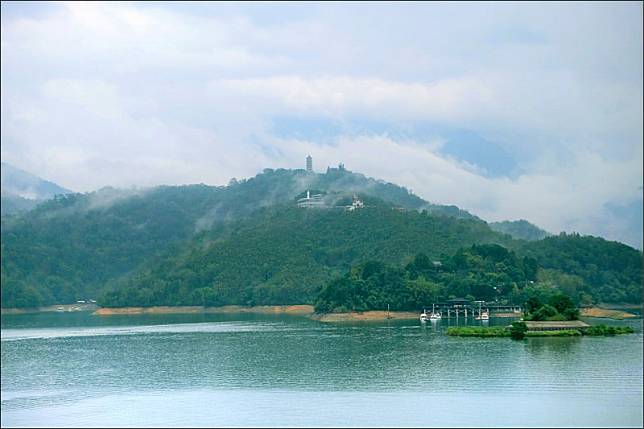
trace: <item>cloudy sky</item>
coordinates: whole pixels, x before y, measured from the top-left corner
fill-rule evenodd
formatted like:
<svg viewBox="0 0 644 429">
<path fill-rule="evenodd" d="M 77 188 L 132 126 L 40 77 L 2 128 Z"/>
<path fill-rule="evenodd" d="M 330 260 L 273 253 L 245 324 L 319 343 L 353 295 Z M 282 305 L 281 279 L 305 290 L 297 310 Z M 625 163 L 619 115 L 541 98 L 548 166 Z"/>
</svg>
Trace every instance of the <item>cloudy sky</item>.
<svg viewBox="0 0 644 429">
<path fill-rule="evenodd" d="M 457 205 L 487 220 L 526 219 L 552 232 L 577 231 L 642 246 L 643 123 L 642 3 L 425 3 L 357 4 L 55 3 L 3 2 L 1 38 L 2 160 L 76 191 L 91 191 L 107 185 L 122 187 L 193 183 L 226 184 L 231 177 L 251 177 L 267 167 L 303 168 L 305 155 L 312 154 L 316 171 L 341 162 L 350 170 L 403 185 L 430 202 Z"/>
</svg>

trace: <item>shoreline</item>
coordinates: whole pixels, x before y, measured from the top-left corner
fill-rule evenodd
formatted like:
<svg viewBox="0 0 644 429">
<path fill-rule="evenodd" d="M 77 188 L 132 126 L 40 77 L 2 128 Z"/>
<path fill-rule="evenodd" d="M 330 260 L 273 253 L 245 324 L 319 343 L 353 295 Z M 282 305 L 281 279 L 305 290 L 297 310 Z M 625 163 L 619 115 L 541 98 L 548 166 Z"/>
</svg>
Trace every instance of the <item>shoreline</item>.
<svg viewBox="0 0 644 429">
<path fill-rule="evenodd" d="M 81 303 L 75 304 L 60 304 L 45 306 L 34 308 L 0 308 L 0 314 L 5 315 L 30 314 L 34 314 L 52 312 L 86 312 L 95 310 L 99 308 L 97 305 L 93 304 Z"/>
<path fill-rule="evenodd" d="M 166 306 L 138 307 L 98 308 L 93 314 L 101 316 L 122 315 L 155 314 L 230 314 L 243 313 L 266 314 L 280 314 L 309 315 L 314 313 L 314 308 L 310 305 L 291 305 L 269 306 L 254 306 L 250 307 L 234 305 L 217 307 L 189 306 Z"/>
<path fill-rule="evenodd" d="M 589 307 L 587 308 L 580 309 L 580 316 L 583 317 L 608 318 L 616 320 L 622 320 L 630 318 L 635 318 L 639 317 L 638 315 L 621 310 L 610 309 L 606 308 L 598 307 Z"/>
<path fill-rule="evenodd" d="M 360 312 L 331 313 L 317 314 L 312 305 L 299 304 L 293 305 L 271 305 L 249 306 L 231 305 L 214 307 L 192 306 L 163 306 L 141 307 L 98 307 L 94 304 L 59 304 L 34 308 L 4 308 L 0 310 L 2 315 L 35 314 L 49 312 L 84 312 L 93 311 L 92 314 L 100 316 L 151 314 L 229 314 L 243 313 L 262 314 L 286 314 L 306 316 L 314 320 L 322 322 L 382 321 L 387 320 L 410 320 L 419 318 L 419 312 L 399 311 L 386 311 L 376 310 Z M 596 306 L 580 309 L 581 317 L 608 318 L 615 320 L 621 320 L 641 317 L 638 315 L 625 311 Z M 521 317 L 523 314 L 511 313 L 498 313 L 490 316 L 495 318 L 514 317 Z"/>
<path fill-rule="evenodd" d="M 419 317 L 417 312 L 374 311 L 337 313 L 316 314 L 313 305 L 286 305 L 264 306 L 250 306 L 229 305 L 217 307 L 187 306 L 169 306 L 135 307 L 99 308 L 93 314 L 100 316 L 153 314 L 238 314 L 242 313 L 263 314 L 286 314 L 306 316 L 313 320 L 324 322 L 362 321 L 405 320 L 417 319 Z"/>
<path fill-rule="evenodd" d="M 418 319 L 420 313 L 415 312 L 385 311 L 366 311 L 362 312 L 331 313 L 319 314 L 314 314 L 309 318 L 322 322 L 342 322 L 365 321 L 401 320 L 405 320 Z"/>
</svg>

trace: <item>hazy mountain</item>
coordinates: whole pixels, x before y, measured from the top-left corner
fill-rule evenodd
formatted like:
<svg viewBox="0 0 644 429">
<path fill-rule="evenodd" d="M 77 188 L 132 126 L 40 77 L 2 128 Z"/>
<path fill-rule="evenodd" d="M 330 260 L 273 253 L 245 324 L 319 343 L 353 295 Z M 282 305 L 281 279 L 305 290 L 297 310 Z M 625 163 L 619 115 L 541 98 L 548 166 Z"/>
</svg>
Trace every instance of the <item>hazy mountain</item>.
<svg viewBox="0 0 644 429">
<path fill-rule="evenodd" d="M 6 163 L 1 162 L 1 191 L 2 205 L 1 214 L 4 215 L 30 210 L 42 201 L 53 198 L 55 195 L 73 193 L 70 190 Z"/>
<path fill-rule="evenodd" d="M 550 235 L 548 232 L 525 220 L 521 219 L 522 220 L 513 221 L 491 222 L 487 224 L 494 230 L 503 233 L 511 235 L 513 238 L 526 240 L 530 241 L 539 240 Z"/>
</svg>

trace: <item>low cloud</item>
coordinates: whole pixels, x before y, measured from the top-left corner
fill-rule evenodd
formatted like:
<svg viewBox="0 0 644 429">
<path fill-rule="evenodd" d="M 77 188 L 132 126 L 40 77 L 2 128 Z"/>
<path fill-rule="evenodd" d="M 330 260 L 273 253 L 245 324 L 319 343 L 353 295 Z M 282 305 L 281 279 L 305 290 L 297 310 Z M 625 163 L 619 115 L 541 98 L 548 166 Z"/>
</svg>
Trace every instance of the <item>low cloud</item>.
<svg viewBox="0 0 644 429">
<path fill-rule="evenodd" d="M 308 153 L 320 169 L 343 162 L 352 170 L 403 185 L 431 202 L 458 205 L 488 220 L 525 218 L 550 231 L 570 230 L 607 236 L 641 246 L 642 237 L 630 214 L 642 199 L 642 5 L 637 3 L 526 4 L 444 4 L 374 5 L 366 15 L 363 5 L 344 4 L 296 6 L 278 5 L 279 13 L 241 5 L 206 4 L 187 8 L 183 4 L 103 3 L 53 3 L 49 6 L 4 2 L 2 6 L 2 160 L 75 190 L 88 192 L 108 185 L 120 187 L 194 183 L 226 184 L 231 177 L 250 177 L 265 168 L 300 167 Z M 438 151 L 450 137 L 441 134 L 440 127 L 460 128 L 477 135 L 484 154 L 486 141 L 499 147 L 512 161 L 512 177 L 488 177 L 475 153 L 467 162 Z M 320 139 L 282 138 L 270 126 L 278 117 L 319 118 L 346 124 L 360 123 L 359 132 L 327 131 Z M 402 130 L 420 122 L 440 125 L 423 136 L 404 138 L 381 130 L 392 124 Z"/>
</svg>

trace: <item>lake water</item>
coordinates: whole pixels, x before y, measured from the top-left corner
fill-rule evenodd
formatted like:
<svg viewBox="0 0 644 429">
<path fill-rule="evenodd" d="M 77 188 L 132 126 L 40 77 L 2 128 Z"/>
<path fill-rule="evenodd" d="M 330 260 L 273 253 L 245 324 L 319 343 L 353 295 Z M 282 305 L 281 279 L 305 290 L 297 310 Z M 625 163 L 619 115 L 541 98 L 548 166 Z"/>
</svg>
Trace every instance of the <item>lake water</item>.
<svg viewBox="0 0 644 429">
<path fill-rule="evenodd" d="M 632 325 L 638 333 L 616 337 L 536 338 L 518 342 L 505 338 L 455 338 L 444 335 L 448 320 L 425 326 L 416 321 L 404 321 L 329 325 L 296 316 L 248 315 L 157 315 L 100 317 L 85 313 L 51 313 L 47 314 L 2 316 L 1 426 L 483 426 L 642 426 L 642 319 L 611 323 Z M 508 324 L 508 319 L 492 319 L 491 324 Z"/>
</svg>

